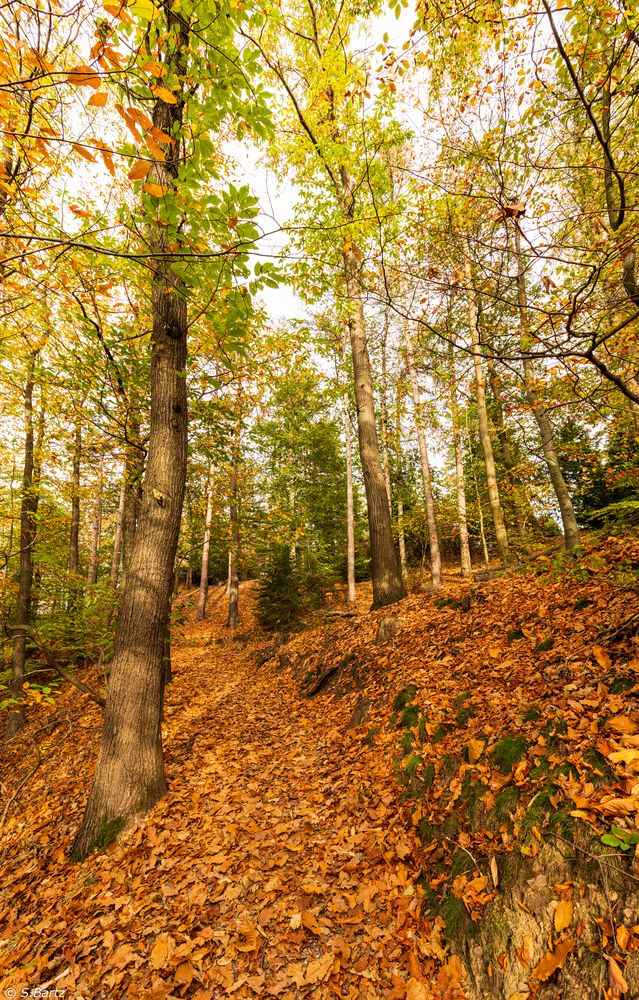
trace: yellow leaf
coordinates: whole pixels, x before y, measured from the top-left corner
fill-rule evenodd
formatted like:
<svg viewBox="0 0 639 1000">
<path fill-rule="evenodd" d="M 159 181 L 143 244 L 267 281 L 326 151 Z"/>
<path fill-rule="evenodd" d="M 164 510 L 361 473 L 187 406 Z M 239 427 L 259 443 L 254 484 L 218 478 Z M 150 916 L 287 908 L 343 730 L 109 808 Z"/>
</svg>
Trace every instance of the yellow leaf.
<svg viewBox="0 0 639 1000">
<path fill-rule="evenodd" d="M 159 86 L 155 86 L 151 88 L 153 94 L 167 104 L 173 104 L 177 103 L 177 99 L 173 93 L 165 87 Z"/>
<path fill-rule="evenodd" d="M 147 176 L 151 168 L 152 164 L 148 161 L 142 160 L 140 159 L 135 162 L 128 174 L 128 178 L 131 180 L 141 179 Z"/>
<path fill-rule="evenodd" d="M 194 969 L 192 963 L 189 961 L 183 961 L 176 969 L 174 975 L 175 981 L 185 986 L 189 986 L 193 979 L 194 975 Z"/>
<path fill-rule="evenodd" d="M 322 930 L 315 916 L 309 909 L 302 912 L 301 921 L 302 925 L 316 935 L 322 935 Z"/>
<path fill-rule="evenodd" d="M 570 926 L 573 915 L 573 901 L 561 899 L 559 902 L 554 915 L 554 921 L 555 931 L 558 933 Z"/>
<path fill-rule="evenodd" d="M 95 156 L 88 150 L 81 145 L 76 143 L 72 143 L 72 147 L 77 153 L 90 162 L 96 162 Z"/>
<path fill-rule="evenodd" d="M 608 670 L 611 666 L 611 660 L 609 655 L 605 649 L 601 646 L 595 645 L 592 650 L 593 655 L 601 667 Z"/>
<path fill-rule="evenodd" d="M 143 190 L 147 193 L 153 196 L 157 197 L 161 197 L 165 194 L 168 189 L 163 187 L 156 183 L 148 183 L 144 185 Z"/>
<path fill-rule="evenodd" d="M 482 755 L 486 744 L 485 741 L 476 739 L 470 739 L 468 746 L 468 759 L 470 764 L 473 765 L 478 762 Z"/>
<path fill-rule="evenodd" d="M 331 953 L 328 953 L 316 960 L 310 961 L 306 969 L 305 980 L 306 984 L 314 984 L 325 980 L 331 973 L 336 956 Z"/>
<path fill-rule="evenodd" d="M 100 88 L 101 82 L 100 76 L 89 66 L 85 65 L 81 65 L 71 70 L 67 76 L 67 81 L 74 86 L 90 86 L 96 89 Z"/>
<path fill-rule="evenodd" d="M 613 729 L 618 732 L 632 734 L 636 733 L 639 728 L 636 721 L 629 716 L 617 716 L 607 720 L 607 724 Z"/>
<path fill-rule="evenodd" d="M 147 135 L 145 138 L 146 146 L 157 161 L 164 162 L 166 158 L 163 150 L 154 140 Z"/>
<path fill-rule="evenodd" d="M 108 97 L 107 93 L 103 91 L 100 91 L 91 96 L 88 102 L 88 106 L 97 107 L 103 107 L 106 105 Z"/>
<path fill-rule="evenodd" d="M 160 63 L 153 61 L 148 61 L 141 66 L 142 70 L 150 73 L 157 78 L 158 78 L 166 74 L 166 70 Z"/>
<path fill-rule="evenodd" d="M 169 945 L 166 938 L 159 938 L 151 952 L 150 961 L 151 967 L 158 970 L 164 967 L 169 954 Z"/>
</svg>

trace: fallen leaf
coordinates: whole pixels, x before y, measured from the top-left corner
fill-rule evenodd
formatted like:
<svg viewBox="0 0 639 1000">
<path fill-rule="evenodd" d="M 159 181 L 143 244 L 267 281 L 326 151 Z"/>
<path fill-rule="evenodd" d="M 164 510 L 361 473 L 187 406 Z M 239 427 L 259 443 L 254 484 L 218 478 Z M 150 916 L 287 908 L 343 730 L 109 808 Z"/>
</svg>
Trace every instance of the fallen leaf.
<svg viewBox="0 0 639 1000">
<path fill-rule="evenodd" d="M 532 978 L 536 979 L 541 982 L 543 982 L 550 978 L 557 970 L 563 967 L 568 956 L 575 947 L 575 939 L 570 938 L 557 944 L 554 951 L 548 951 L 541 960 L 533 971 Z"/>
<path fill-rule="evenodd" d="M 573 904 L 572 900 L 567 900 L 561 899 L 558 904 L 554 914 L 554 923 L 555 931 L 559 933 L 571 925 L 573 914 Z"/>
</svg>

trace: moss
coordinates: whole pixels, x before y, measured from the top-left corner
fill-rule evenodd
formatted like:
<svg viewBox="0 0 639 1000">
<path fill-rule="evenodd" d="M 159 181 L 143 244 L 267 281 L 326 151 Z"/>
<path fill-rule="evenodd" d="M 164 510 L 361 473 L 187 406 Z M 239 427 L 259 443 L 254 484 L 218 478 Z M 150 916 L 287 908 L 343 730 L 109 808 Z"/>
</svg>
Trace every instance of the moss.
<svg viewBox="0 0 639 1000">
<path fill-rule="evenodd" d="M 437 744 L 443 740 L 449 731 L 450 727 L 444 724 L 440 723 L 436 728 L 431 738 L 432 744 Z"/>
<path fill-rule="evenodd" d="M 467 772 L 464 778 L 460 794 L 460 801 L 462 808 L 464 819 L 469 826 L 473 824 L 480 799 L 487 793 L 488 787 L 472 772 Z"/>
<path fill-rule="evenodd" d="M 418 706 L 414 705 L 411 705 L 404 708 L 398 725 L 404 728 L 411 728 L 417 725 L 419 720 L 420 714 Z"/>
<path fill-rule="evenodd" d="M 397 713 L 401 712 L 414 698 L 417 692 L 417 686 L 413 684 L 409 684 L 396 695 L 393 704 L 393 710 Z"/>
<path fill-rule="evenodd" d="M 436 831 L 433 825 L 428 820 L 424 819 L 420 821 L 420 822 L 417 828 L 417 832 L 420 839 L 424 846 L 430 846 L 436 838 Z"/>
<path fill-rule="evenodd" d="M 467 851 L 459 850 L 454 853 L 451 865 L 451 876 L 456 877 L 459 875 L 474 871 L 475 866 Z"/>
<path fill-rule="evenodd" d="M 523 712 L 522 718 L 525 723 L 536 722 L 540 718 L 542 713 L 540 708 L 536 705 L 531 705 Z"/>
<path fill-rule="evenodd" d="M 81 861 L 96 850 L 103 850 L 117 839 L 126 826 L 126 821 L 125 817 L 119 816 L 108 819 L 105 812 L 100 822 L 97 833 L 94 840 L 86 850 L 80 851 L 73 851 L 70 857 L 71 861 Z"/>
<path fill-rule="evenodd" d="M 403 774 L 405 778 L 409 779 L 414 777 L 420 765 L 424 764 L 423 758 L 418 754 L 412 754 L 405 763 L 403 769 Z"/>
<path fill-rule="evenodd" d="M 538 780 L 544 778 L 549 774 L 550 768 L 549 761 L 545 758 L 541 758 L 537 764 L 531 769 L 530 776 L 531 780 Z"/>
<path fill-rule="evenodd" d="M 380 731 L 381 727 L 378 725 L 372 725 L 367 731 L 362 741 L 368 746 L 373 746 L 375 736 L 377 736 Z"/>
<path fill-rule="evenodd" d="M 429 870 L 423 870 L 416 882 L 423 887 L 423 903 L 426 911 L 434 911 L 438 906 L 438 899 L 436 891 L 428 885 L 428 881 L 431 876 Z"/>
<path fill-rule="evenodd" d="M 613 694 L 621 694 L 633 688 L 637 683 L 637 677 L 626 676 L 617 678 L 612 684 L 609 691 Z"/>
<path fill-rule="evenodd" d="M 457 708 L 461 707 L 467 702 L 471 700 L 471 693 L 468 691 L 464 691 L 455 697 L 453 703 Z"/>
<path fill-rule="evenodd" d="M 467 937 L 470 930 L 472 922 L 467 910 L 462 900 L 452 895 L 448 895 L 442 900 L 440 912 L 446 927 L 447 935 L 451 938 L 462 938 Z"/>
<path fill-rule="evenodd" d="M 550 797 L 556 793 L 557 789 L 555 785 L 549 785 L 538 793 L 531 801 L 526 811 L 522 820 L 520 831 L 521 840 L 525 843 L 531 838 L 533 826 L 540 831 L 547 823 L 548 817 L 555 812 L 555 808 L 550 801 Z"/>
<path fill-rule="evenodd" d="M 447 783 L 452 776 L 456 773 L 459 768 L 461 762 L 458 756 L 450 754 L 447 754 L 442 757 L 440 773 L 440 780 Z"/>
<path fill-rule="evenodd" d="M 435 770 L 434 765 L 431 761 L 424 769 L 422 776 L 422 781 L 424 786 L 424 790 L 427 791 L 432 787 L 434 781 L 435 775 Z"/>
<path fill-rule="evenodd" d="M 456 722 L 459 727 L 464 726 L 471 718 L 475 717 L 476 713 L 475 707 L 471 704 L 460 707 L 456 716 Z"/>
<path fill-rule="evenodd" d="M 446 818 L 442 826 L 442 834 L 449 838 L 455 838 L 459 831 L 459 821 L 457 815 L 454 813 L 449 813 Z"/>
<path fill-rule="evenodd" d="M 568 811 L 562 810 L 558 810 L 550 815 L 548 819 L 548 827 L 552 830 L 558 833 L 565 839 L 570 841 L 573 839 L 575 830 L 577 825 L 576 820 Z"/>
<path fill-rule="evenodd" d="M 512 644 L 514 642 L 524 638 L 524 633 L 519 629 L 515 629 L 507 632 L 507 640 L 508 644 Z"/>
<path fill-rule="evenodd" d="M 568 729 L 567 723 L 561 719 L 549 719 L 544 725 L 542 729 L 542 733 L 546 739 L 548 751 L 551 752 L 559 747 L 559 743 L 558 736 L 566 734 Z"/>
<path fill-rule="evenodd" d="M 510 772 L 515 764 L 520 761 L 528 750 L 528 742 L 521 736 L 514 736 L 510 735 L 504 737 L 496 743 L 491 753 L 491 761 L 505 774 Z"/>
<path fill-rule="evenodd" d="M 554 640 L 552 637 L 548 637 L 547 639 L 541 640 L 533 650 L 533 655 L 537 655 L 542 652 L 550 650 L 554 645 Z"/>
<path fill-rule="evenodd" d="M 559 775 L 578 780 L 580 776 L 580 773 L 577 767 L 569 761 L 566 761 L 557 768 L 557 769 L 553 771 L 553 774 Z"/>
<path fill-rule="evenodd" d="M 418 739 L 420 743 L 424 743 L 427 737 L 426 724 L 427 726 L 427 717 L 425 713 L 420 717 L 418 728 Z"/>
<path fill-rule="evenodd" d="M 498 793 L 495 803 L 495 812 L 499 820 L 504 821 L 508 819 L 515 808 L 519 797 L 519 791 L 515 785 L 507 785 Z"/>
<path fill-rule="evenodd" d="M 407 755 L 411 751 L 413 744 L 414 737 L 411 731 L 407 730 L 402 736 L 401 740 L 399 745 L 403 755 Z"/>
<path fill-rule="evenodd" d="M 574 611 L 581 611 L 592 605 L 593 601 L 586 599 L 579 599 L 574 605 Z"/>
<path fill-rule="evenodd" d="M 588 779 L 597 787 L 611 784 L 614 780 L 615 776 L 614 772 L 603 755 L 594 747 L 591 747 L 583 752 L 583 760 L 589 769 Z"/>
</svg>

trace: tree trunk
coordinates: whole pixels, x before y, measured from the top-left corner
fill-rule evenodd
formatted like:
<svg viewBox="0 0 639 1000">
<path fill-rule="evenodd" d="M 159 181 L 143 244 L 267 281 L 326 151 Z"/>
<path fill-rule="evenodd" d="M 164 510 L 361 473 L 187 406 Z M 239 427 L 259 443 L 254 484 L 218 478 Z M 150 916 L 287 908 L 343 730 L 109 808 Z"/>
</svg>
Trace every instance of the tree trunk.
<svg viewBox="0 0 639 1000">
<path fill-rule="evenodd" d="M 382 464 L 389 509 L 392 522 L 392 496 L 388 442 L 389 438 L 387 396 L 387 343 L 389 328 L 389 316 L 388 305 L 385 306 L 384 329 L 382 341 L 380 409 L 382 440 Z"/>
<path fill-rule="evenodd" d="M 391 521 L 377 435 L 371 368 L 366 338 L 364 313 L 358 277 L 358 264 L 353 250 L 346 243 L 343 253 L 346 277 L 349 312 L 348 322 L 352 354 L 360 454 L 367 502 L 373 594 L 373 609 L 399 601 L 406 596 L 397 551 L 393 541 Z"/>
<path fill-rule="evenodd" d="M 33 556 L 36 537 L 36 517 L 38 501 L 34 478 L 34 439 L 33 396 L 35 377 L 35 366 L 39 351 L 33 351 L 29 354 L 24 394 L 24 420 L 25 436 L 20 525 L 20 554 L 19 585 L 14 623 L 14 627 L 29 627 L 31 616 L 33 577 Z M 10 707 L 6 727 L 7 736 L 12 736 L 20 730 L 25 722 L 26 712 L 23 696 L 23 691 L 27 637 L 23 632 L 15 635 L 13 642 L 11 696 L 16 703 Z"/>
<path fill-rule="evenodd" d="M 229 577 L 228 627 L 235 627 L 239 622 L 239 574 L 238 570 L 240 541 L 238 506 L 238 469 L 240 457 L 241 425 L 241 420 L 239 412 L 233 439 L 230 473 L 230 501 L 229 505 L 230 521 Z"/>
<path fill-rule="evenodd" d="M 103 469 L 103 458 L 101 454 L 98 466 L 98 476 L 91 525 L 92 529 L 91 536 L 91 543 L 87 574 L 87 581 L 89 585 L 95 585 L 98 579 L 99 565 L 99 556 L 102 528 L 103 484 L 104 480 Z"/>
<path fill-rule="evenodd" d="M 488 493 L 498 550 L 503 564 L 507 565 L 510 557 L 508 538 L 499 493 L 494 456 L 490 434 L 485 386 L 485 376 L 481 351 L 477 317 L 477 308 L 470 256 L 467 256 L 465 265 L 467 284 L 468 315 L 471 338 L 471 352 L 473 358 L 480 439 L 484 456 Z"/>
<path fill-rule="evenodd" d="M 405 323 L 404 329 L 407 365 L 410 379 L 413 402 L 414 420 L 418 441 L 423 488 L 428 528 L 432 587 L 437 590 L 441 585 L 441 558 L 430 470 L 430 466 L 424 426 L 423 409 L 415 361 L 413 342 L 409 325 Z"/>
<path fill-rule="evenodd" d="M 116 518 L 112 557 L 109 579 L 110 586 L 115 589 L 117 585 L 122 555 L 123 527 L 124 515 L 126 496 L 126 485 L 124 482 L 121 486 L 119 496 L 119 503 Z"/>
<path fill-rule="evenodd" d="M 69 547 L 69 573 L 73 576 L 77 576 L 79 572 L 79 544 L 80 522 L 80 483 L 81 471 L 82 437 L 81 410 L 76 416 L 72 464 L 71 499 L 71 517 Z M 74 591 L 75 598 L 75 588 L 72 581 L 71 585 Z"/>
<path fill-rule="evenodd" d="M 461 566 L 462 576 L 467 577 L 471 575 L 472 569 L 469 541 L 466 502 L 466 496 L 461 433 L 459 423 L 459 411 L 457 395 L 457 385 L 454 354 L 452 344 L 449 344 L 449 351 L 451 412 L 455 461 L 455 474 L 460 538 Z"/>
<path fill-rule="evenodd" d="M 527 397 L 539 429 L 544 456 L 561 514 L 566 549 L 572 549 L 580 545 L 579 531 L 570 495 L 558 460 L 552 427 L 546 408 L 537 391 L 532 360 L 529 355 L 528 305 L 524 266 L 522 256 L 519 224 L 515 220 L 515 248 L 517 260 L 518 297 L 521 331 L 521 347 L 523 359 L 524 383 Z"/>
<path fill-rule="evenodd" d="M 132 552 L 142 497 L 142 482 L 144 471 L 144 452 L 141 446 L 140 435 L 140 424 L 137 417 L 132 417 L 128 424 L 128 439 L 125 454 L 125 501 L 123 513 L 122 534 L 122 562 L 121 589 L 124 590 L 126 583 L 126 577 Z"/>
<path fill-rule="evenodd" d="M 402 405 L 402 391 L 400 383 L 398 383 L 396 400 L 395 423 L 395 449 L 398 473 L 397 474 L 397 530 L 401 572 L 404 579 L 406 579 L 407 573 L 406 550 L 404 524 L 403 485 L 404 487 L 403 467 L 402 429 L 401 425 Z"/>
<path fill-rule="evenodd" d="M 187 356 L 187 308 L 184 288 L 171 267 L 171 235 L 165 228 L 149 224 L 148 241 L 154 264 L 152 283 L 151 395 L 149 450 L 141 508 L 116 627 L 115 646 L 101 745 L 92 789 L 81 826 L 73 844 L 72 857 L 81 858 L 97 846 L 112 840 L 125 825 L 148 810 L 166 792 L 161 735 L 165 647 L 173 569 L 177 548 L 186 476 L 188 415 L 185 371 Z M 184 60 L 189 38 L 188 25 L 171 10 L 167 10 L 167 35 L 175 49 L 166 55 L 169 66 L 180 82 L 184 79 Z M 175 186 L 181 152 L 180 142 L 166 148 L 166 161 L 154 161 L 150 177 L 167 191 Z M 170 134 L 181 127 L 183 102 L 178 94 L 173 105 L 158 99 L 153 108 L 153 127 Z"/>
<path fill-rule="evenodd" d="M 346 480 L 346 518 L 347 540 L 347 605 L 355 604 L 356 598 L 355 569 L 355 529 L 354 506 L 353 474 L 352 439 L 351 429 L 350 402 L 348 391 L 343 396 L 344 428 L 345 438 Z"/>
<path fill-rule="evenodd" d="M 212 520 L 213 504 L 213 478 L 212 467 L 209 471 L 207 490 L 207 500 L 202 550 L 200 583 L 196 618 L 197 622 L 203 620 L 205 616 L 208 593 L 209 560 L 210 544 L 210 532 Z"/>
</svg>

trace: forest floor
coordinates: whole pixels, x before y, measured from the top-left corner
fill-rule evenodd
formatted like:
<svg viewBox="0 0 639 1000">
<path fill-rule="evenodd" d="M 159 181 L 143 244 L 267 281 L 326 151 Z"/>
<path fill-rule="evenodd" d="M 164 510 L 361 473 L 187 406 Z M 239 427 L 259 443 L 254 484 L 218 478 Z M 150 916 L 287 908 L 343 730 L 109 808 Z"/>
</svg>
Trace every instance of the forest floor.
<svg viewBox="0 0 639 1000">
<path fill-rule="evenodd" d="M 69 1000 L 254 997 L 426 1000 L 463 998 L 465 969 L 446 939 L 444 921 L 433 896 L 445 883 L 475 922 L 498 893 L 500 856 L 516 850 L 533 858 L 545 833 L 543 815 L 523 833 L 526 795 L 535 793 L 540 757 L 563 765 L 553 787 L 600 837 L 615 822 L 629 831 L 638 826 L 639 693 L 639 540 L 621 537 L 591 548 L 581 561 L 536 562 L 534 570 L 475 585 L 452 580 L 436 598 L 417 593 L 391 609 L 369 613 L 370 591 L 363 585 L 354 617 L 316 615 L 307 629 L 277 641 L 258 630 L 252 618 L 252 583 L 241 586 L 242 623 L 233 633 L 226 628 L 223 588 L 212 589 L 206 621 L 195 624 L 189 595 L 183 598 L 186 620 L 173 652 L 174 681 L 168 692 L 164 736 L 169 792 L 142 824 L 79 865 L 66 859 L 85 802 L 99 739 L 100 710 L 75 689 L 63 689 L 54 706 L 34 705 L 26 732 L 1 748 L 3 845 L 0 849 L 0 997 L 31 996 L 46 988 Z M 559 912 L 547 955 L 519 954 L 525 998 L 553 974 L 575 945 L 570 887 L 556 886 Z M 494 799 L 507 787 L 517 790 L 502 824 L 459 825 L 441 834 L 441 822 L 464 811 L 463 780 L 468 771 Z M 620 913 L 614 928 L 600 921 L 602 939 L 618 985 L 626 958 L 639 950 L 639 921 Z M 393 617 L 390 637 L 377 642 L 379 623 Z M 470 868 L 454 867 L 459 847 L 473 862 Z M 307 695 L 321 677 L 327 681 L 313 698 Z M 337 592 L 328 610 L 340 610 Z"/>
</svg>

